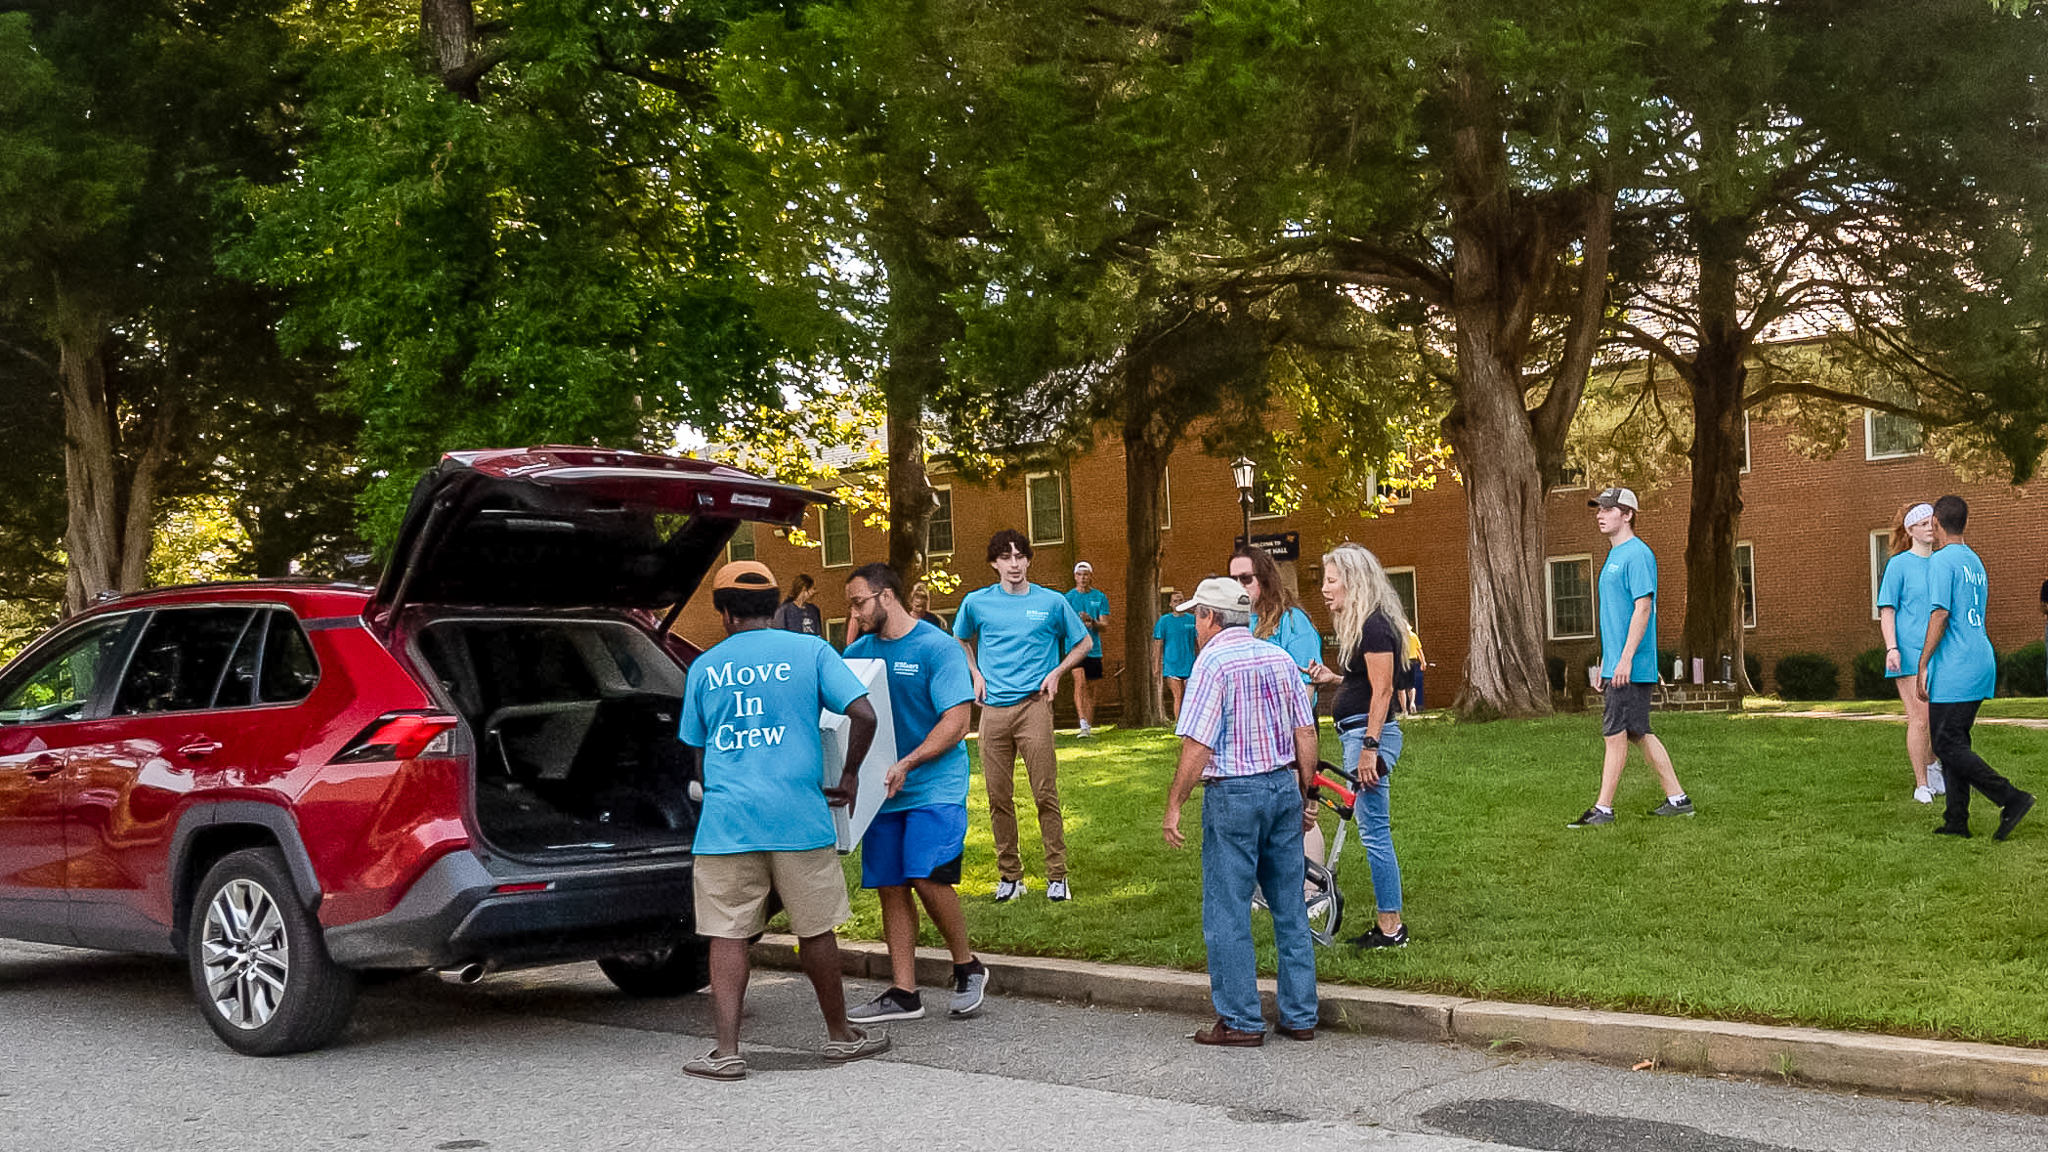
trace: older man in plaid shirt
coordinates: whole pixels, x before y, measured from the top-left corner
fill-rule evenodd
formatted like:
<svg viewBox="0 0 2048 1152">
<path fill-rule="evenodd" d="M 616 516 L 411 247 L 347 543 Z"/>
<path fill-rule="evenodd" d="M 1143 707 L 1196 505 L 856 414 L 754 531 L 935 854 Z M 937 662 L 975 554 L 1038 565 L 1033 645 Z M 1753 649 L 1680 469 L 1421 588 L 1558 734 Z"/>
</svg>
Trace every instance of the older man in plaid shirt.
<svg viewBox="0 0 2048 1152">
<path fill-rule="evenodd" d="M 1203 927 L 1217 1023 L 1191 1036 L 1199 1044 L 1248 1047 L 1262 1046 L 1266 1029 L 1258 992 L 1250 907 L 1255 884 L 1270 894 L 1301 894 L 1304 880 L 1304 807 L 1318 760 L 1315 721 L 1301 672 L 1283 649 L 1255 638 L 1248 629 L 1252 601 L 1242 586 L 1229 578 L 1210 578 L 1177 611 L 1195 610 L 1198 650 L 1177 729 L 1184 742 L 1162 825 L 1166 843 L 1181 848 L 1180 812 L 1198 780 L 1206 787 L 1202 811 Z M 1301 899 L 1270 899 L 1278 961 L 1278 1033 L 1293 1040 L 1312 1040 L 1318 1015 L 1313 942 Z"/>
</svg>

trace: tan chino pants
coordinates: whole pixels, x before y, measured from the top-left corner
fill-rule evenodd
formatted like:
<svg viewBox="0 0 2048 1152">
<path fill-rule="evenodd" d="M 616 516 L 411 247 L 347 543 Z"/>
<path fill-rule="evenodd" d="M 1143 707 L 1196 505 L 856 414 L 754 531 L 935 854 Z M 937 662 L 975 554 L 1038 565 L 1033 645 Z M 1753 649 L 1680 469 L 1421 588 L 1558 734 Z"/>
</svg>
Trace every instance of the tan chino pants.
<svg viewBox="0 0 2048 1152">
<path fill-rule="evenodd" d="M 1014 795 L 1016 759 L 1021 753 L 1038 815 L 1048 881 L 1059 881 L 1067 877 L 1062 813 L 1057 787 L 1057 773 L 1052 706 L 1037 693 L 1022 703 L 1004 707 L 983 707 L 980 747 L 1000 879 L 1015 881 L 1023 877 Z"/>
</svg>

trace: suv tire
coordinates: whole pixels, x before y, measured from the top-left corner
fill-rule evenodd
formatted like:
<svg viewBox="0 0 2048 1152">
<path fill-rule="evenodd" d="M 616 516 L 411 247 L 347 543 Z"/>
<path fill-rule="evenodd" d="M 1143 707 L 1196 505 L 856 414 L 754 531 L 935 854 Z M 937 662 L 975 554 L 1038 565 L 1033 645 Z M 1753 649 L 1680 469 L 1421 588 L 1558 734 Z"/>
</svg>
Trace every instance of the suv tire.
<svg viewBox="0 0 2048 1152">
<path fill-rule="evenodd" d="M 599 967 L 618 989 L 629 996 L 647 998 L 674 997 L 702 991 L 709 984 L 709 943 L 694 936 L 669 948 L 603 958 L 598 961 Z"/>
<path fill-rule="evenodd" d="M 285 861 L 275 848 L 237 850 L 221 859 L 208 872 L 195 893 L 187 936 L 187 960 L 195 996 L 207 1023 L 226 1045 L 245 1055 L 266 1056 L 310 1051 L 328 1044 L 347 1027 L 357 992 L 356 974 L 335 964 L 328 956 L 317 920 L 300 905 Z"/>
</svg>

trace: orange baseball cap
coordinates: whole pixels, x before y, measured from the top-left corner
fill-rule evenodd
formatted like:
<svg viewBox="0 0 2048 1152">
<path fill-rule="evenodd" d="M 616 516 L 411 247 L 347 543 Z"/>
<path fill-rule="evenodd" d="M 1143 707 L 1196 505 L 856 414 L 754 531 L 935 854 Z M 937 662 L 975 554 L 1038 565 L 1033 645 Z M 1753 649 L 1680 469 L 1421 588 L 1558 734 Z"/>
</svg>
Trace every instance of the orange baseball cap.
<svg viewBox="0 0 2048 1152">
<path fill-rule="evenodd" d="M 751 560 L 729 562 L 719 569 L 715 576 L 713 586 L 714 591 L 729 589 L 774 591 L 778 587 L 771 571 L 765 564 Z"/>
</svg>

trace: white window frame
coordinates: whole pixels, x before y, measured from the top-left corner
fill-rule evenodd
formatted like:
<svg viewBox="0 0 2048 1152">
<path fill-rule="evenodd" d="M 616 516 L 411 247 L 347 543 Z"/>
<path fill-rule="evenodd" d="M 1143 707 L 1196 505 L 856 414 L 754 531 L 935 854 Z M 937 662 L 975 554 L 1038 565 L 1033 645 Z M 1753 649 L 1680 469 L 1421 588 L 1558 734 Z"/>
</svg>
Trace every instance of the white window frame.
<svg viewBox="0 0 2048 1152">
<path fill-rule="evenodd" d="M 1891 531 L 1888 527 L 1869 531 L 1870 600 L 1872 620 L 1880 620 L 1881 612 L 1878 602 L 1881 592 L 1883 572 L 1889 558 Z"/>
<path fill-rule="evenodd" d="M 1159 527 L 1161 531 L 1171 530 L 1172 524 L 1171 471 L 1170 465 L 1162 469 L 1160 487 L 1160 497 L 1159 501 L 1160 519 Z"/>
<path fill-rule="evenodd" d="M 1422 630 L 1419 620 L 1420 598 L 1419 582 L 1416 578 L 1417 569 L 1413 566 L 1402 566 L 1398 567 L 1387 567 L 1383 569 L 1390 579 L 1397 574 L 1408 573 L 1413 591 L 1413 611 L 1409 612 L 1409 626 L 1419 634 Z"/>
<path fill-rule="evenodd" d="M 1752 541 L 1745 541 L 1736 542 L 1738 581 L 1738 587 L 1741 583 L 1740 574 L 1742 570 L 1741 554 L 1744 550 L 1748 550 L 1749 593 L 1747 610 L 1742 621 L 1742 626 L 1746 631 L 1756 629 L 1758 612 L 1755 561 L 1755 551 Z"/>
<path fill-rule="evenodd" d="M 757 523 L 752 521 L 741 521 L 726 546 L 726 557 L 727 561 L 758 559 L 759 543 L 756 535 Z M 745 556 L 736 556 L 734 546 L 743 533 L 748 541 L 749 554 Z"/>
<path fill-rule="evenodd" d="M 927 525 L 927 556 L 952 556 L 957 545 L 957 537 L 952 502 L 953 490 L 951 485 L 932 485 L 935 501 L 939 492 L 945 492 L 944 502 L 945 520 L 949 534 L 949 546 L 942 552 L 931 547 L 930 525 L 938 521 L 938 512 L 937 507 Z"/>
<path fill-rule="evenodd" d="M 1876 451 L 1874 432 L 1877 420 L 1881 415 L 1895 419 L 1906 419 L 1902 417 L 1892 417 L 1887 413 L 1880 413 L 1874 409 L 1866 408 L 1864 412 L 1865 453 L 1866 461 L 1875 461 L 1908 458 L 1921 455 L 1924 450 L 1925 437 L 1924 428 L 1920 428 L 1920 446 L 1908 451 L 1880 453 Z M 1916 420 L 1914 425 L 1919 426 Z"/>
<path fill-rule="evenodd" d="M 1582 467 L 1578 467 L 1579 476 L 1576 481 L 1554 484 L 1548 487 L 1548 491 L 1555 492 L 1587 490 L 1589 486 L 1587 470 Z M 1568 468 L 1575 467 L 1568 459 L 1561 467 Z"/>
<path fill-rule="evenodd" d="M 1367 495 L 1368 501 L 1377 504 L 1381 502 L 1381 483 L 1376 471 L 1368 472 L 1367 485 Z M 1394 506 L 1411 505 L 1412 501 L 1413 486 L 1408 487 L 1408 495 L 1394 496 L 1389 502 Z"/>
<path fill-rule="evenodd" d="M 1742 410 L 1743 462 L 1739 473 L 1747 475 L 1751 472 L 1753 464 L 1750 417 L 1747 408 Z"/>
<path fill-rule="evenodd" d="M 1067 511 L 1064 499 L 1064 487 L 1057 472 L 1035 472 L 1026 474 L 1024 495 L 1026 504 L 1027 538 L 1033 546 L 1065 543 L 1066 538 Z M 1060 533 L 1056 536 L 1040 536 L 1032 493 L 1032 484 L 1040 481 L 1047 481 L 1053 484 L 1059 500 L 1060 514 Z"/>
<path fill-rule="evenodd" d="M 1260 511 L 1257 497 L 1260 485 L 1264 485 L 1269 498 L 1273 492 L 1271 482 L 1263 478 L 1259 478 L 1255 480 L 1252 506 L 1249 518 L 1255 521 L 1281 519 L 1285 517 L 1287 513 L 1275 510 Z"/>
<path fill-rule="evenodd" d="M 851 567 L 853 563 L 853 527 L 850 508 L 843 504 L 827 504 L 820 507 L 820 526 L 819 545 L 821 566 L 825 568 L 842 568 Z M 846 518 L 846 552 L 844 558 L 836 562 L 831 558 L 830 547 L 831 531 L 829 527 L 829 521 L 835 510 Z"/>
<path fill-rule="evenodd" d="M 825 623 L 823 639 L 836 650 L 843 650 L 847 643 L 846 637 L 849 627 L 849 617 L 834 617 L 826 619 Z M 838 630 L 840 641 L 836 644 L 832 644 L 832 638 L 835 625 Z"/>
<path fill-rule="evenodd" d="M 1578 640 L 1595 638 L 1598 627 L 1598 599 L 1597 582 L 1590 553 L 1546 556 L 1544 579 L 1546 590 L 1546 634 L 1550 640 Z M 1554 565 L 1566 562 L 1584 562 L 1586 566 L 1589 607 L 1589 620 L 1593 629 L 1583 633 L 1559 634 L 1555 618 Z"/>
</svg>

